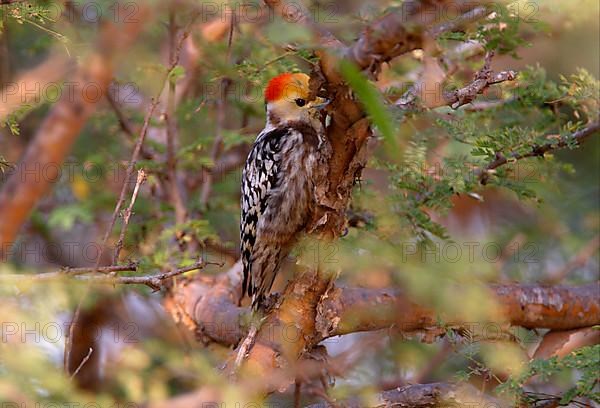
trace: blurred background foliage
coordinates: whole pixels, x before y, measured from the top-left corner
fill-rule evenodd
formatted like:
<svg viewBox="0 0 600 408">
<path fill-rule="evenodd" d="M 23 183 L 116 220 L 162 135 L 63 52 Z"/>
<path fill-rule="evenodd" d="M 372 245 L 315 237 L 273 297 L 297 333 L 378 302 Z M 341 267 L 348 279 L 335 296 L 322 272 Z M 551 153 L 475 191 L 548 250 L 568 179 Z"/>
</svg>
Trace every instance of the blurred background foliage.
<svg viewBox="0 0 600 408">
<path fill-rule="evenodd" d="M 560 140 L 599 116 L 599 3 L 591 0 L 561 1 L 543 0 L 498 5 L 494 18 L 436 40 L 435 52 L 445 69 L 455 72 L 444 85 L 450 90 L 466 85 L 484 62 L 481 53 L 443 61 L 461 45 L 476 41 L 496 52 L 492 69 L 519 71 L 517 80 L 493 86 L 475 102 L 490 104 L 485 109 L 451 108 L 400 110 L 392 103 L 414 84 L 426 54 L 414 51 L 393 61 L 374 84 L 350 67 L 344 73 L 373 120 L 379 142 L 356 190 L 351 209 L 358 221 L 335 246 L 326 248 L 308 242 L 293 254 L 323 260 L 341 271 L 339 285 L 374 287 L 404 287 L 418 302 L 474 323 L 497 317 L 498 306 L 485 290 L 485 282 L 546 282 L 574 284 L 598 280 L 600 142 L 594 136 L 580 149 L 571 148 L 499 167 L 481 187 L 476 170 L 492 162 L 498 153 L 527 152 L 532 146 Z M 192 25 L 191 36 L 197 48 L 170 75 L 178 87 L 191 76 L 177 109 L 178 143 L 176 155 L 189 216 L 183 225 L 175 225 L 173 209 L 160 187 L 166 171 L 165 120 L 159 111 L 154 117 L 139 167 L 148 173 L 127 234 L 121 261 L 140 263 L 139 274 L 189 264 L 201 253 L 205 259 L 231 264 L 237 257 L 241 160 L 264 122 L 263 87 L 270 77 L 285 71 L 309 71 L 314 61 L 312 37 L 304 27 L 272 18 L 260 22 L 240 20 L 219 42 L 208 37 L 201 29 L 225 15 L 201 15 Z M 1 284 L 0 400 L 7 401 L 96 401 L 103 405 L 160 400 L 207 384 L 220 386 L 229 401 L 243 401 L 246 397 L 217 372 L 228 350 L 215 344 L 203 345 L 174 325 L 160 308 L 160 294 L 143 287 L 93 287 L 68 281 Z M 530 362 L 528 356 L 544 332 L 510 329 L 515 341 L 479 338 L 477 328 L 470 335 L 452 336 L 430 344 L 392 332 L 355 334 L 325 341 L 332 356 L 354 349 L 365 350 L 358 362 L 337 381 L 331 395 L 340 398 L 416 382 L 462 380 L 515 397 L 533 398 L 537 395 L 560 395 L 564 404 L 572 400 L 598 403 L 598 348 L 585 348 L 563 359 Z M 116 202 L 135 138 L 122 131 L 116 114 L 104 101 L 84 129 L 68 159 L 72 165 L 35 209 L 0 272 L 28 274 L 94 265 L 85 248 L 100 241 Z M 0 85 L 7 85 L 18 73 L 34 67 L 54 52 L 82 61 L 94 46 L 99 27 L 96 11 L 106 19 L 115 18 L 113 1 L 81 2 L 72 17 L 61 1 L 22 2 L 0 6 Z M 112 94 L 135 129 L 141 128 L 145 111 L 167 67 L 168 5 L 149 1 L 153 19 L 117 69 Z M 304 2 L 318 12 L 317 21 L 349 43 L 374 19 L 403 2 L 390 0 L 366 2 Z M 12 113 L 0 127 L 0 170 L 8 175 L 56 98 L 52 92 Z M 62 374 L 63 354 L 71 314 L 81 299 L 95 336 L 94 368 L 84 366 L 77 382 Z M 174 13 L 177 25 L 185 28 L 202 2 L 178 2 Z M 211 195 L 201 192 L 208 176 L 213 178 Z M 283 278 L 292 277 L 294 262 L 291 258 Z M 213 266 L 196 273 L 213 274 L 224 270 Z M 572 260 L 588 247 L 584 257 L 574 265 Z M 291 395 L 270 397 L 289 403 Z M 213 152 L 218 137 L 220 154 Z"/>
</svg>

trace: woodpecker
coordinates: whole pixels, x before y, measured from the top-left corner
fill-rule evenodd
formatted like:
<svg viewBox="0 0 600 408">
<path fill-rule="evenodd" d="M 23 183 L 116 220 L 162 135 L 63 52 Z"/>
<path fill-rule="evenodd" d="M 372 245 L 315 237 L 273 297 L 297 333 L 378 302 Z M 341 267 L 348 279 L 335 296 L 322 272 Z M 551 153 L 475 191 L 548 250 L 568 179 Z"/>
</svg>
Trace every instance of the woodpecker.
<svg viewBox="0 0 600 408">
<path fill-rule="evenodd" d="M 305 228 L 316 205 L 314 190 L 316 174 L 323 169 L 330 148 L 325 136 L 321 110 L 327 105 L 327 100 L 319 97 L 309 99 L 309 76 L 302 73 L 284 73 L 272 79 L 265 89 L 266 126 L 258 135 L 247 158 L 242 176 L 241 191 L 241 216 L 240 233 L 243 270 L 242 298 L 246 294 L 251 297 L 253 310 L 257 311 L 263 306 L 266 297 L 270 291 L 281 263 L 288 254 L 299 233 Z"/>
</svg>

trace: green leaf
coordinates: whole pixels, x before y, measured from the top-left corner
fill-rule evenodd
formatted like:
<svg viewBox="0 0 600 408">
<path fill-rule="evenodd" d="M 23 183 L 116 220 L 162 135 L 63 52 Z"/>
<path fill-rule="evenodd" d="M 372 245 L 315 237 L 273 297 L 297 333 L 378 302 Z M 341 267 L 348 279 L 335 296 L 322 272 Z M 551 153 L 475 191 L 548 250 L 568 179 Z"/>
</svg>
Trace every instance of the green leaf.
<svg viewBox="0 0 600 408">
<path fill-rule="evenodd" d="M 170 71 L 168 76 L 169 82 L 173 84 L 176 82 L 185 75 L 185 69 L 182 65 L 177 65 Z"/>
<path fill-rule="evenodd" d="M 394 121 L 390 113 L 384 104 L 384 102 L 376 88 L 365 78 L 355 65 L 346 61 L 342 61 L 341 66 L 341 71 L 345 79 L 358 97 L 372 122 L 379 130 L 390 148 L 397 149 L 397 144 L 395 139 L 396 131 Z"/>
</svg>

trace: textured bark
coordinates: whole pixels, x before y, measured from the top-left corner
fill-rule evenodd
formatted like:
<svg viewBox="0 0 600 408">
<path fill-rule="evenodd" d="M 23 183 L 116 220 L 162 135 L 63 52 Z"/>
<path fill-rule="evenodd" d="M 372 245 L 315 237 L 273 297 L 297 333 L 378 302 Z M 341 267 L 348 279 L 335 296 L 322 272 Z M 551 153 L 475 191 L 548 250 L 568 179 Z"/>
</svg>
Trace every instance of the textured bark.
<svg viewBox="0 0 600 408">
<path fill-rule="evenodd" d="M 465 322 L 455 317 L 436 313 L 411 301 L 403 292 L 398 290 L 354 289 L 350 288 L 342 289 L 338 288 L 330 292 L 328 297 L 319 305 L 319 310 L 317 326 L 322 338 L 355 332 L 381 329 L 393 326 L 404 332 L 425 329 L 437 326 L 440 316 L 446 324 L 457 325 L 474 322 Z M 576 329 L 600 324 L 600 283 L 593 283 L 576 287 L 561 286 L 547 287 L 529 284 L 490 285 L 489 290 L 496 298 L 505 321 L 488 323 L 508 324 L 528 328 L 546 328 L 558 330 Z"/>
<path fill-rule="evenodd" d="M 371 331 L 391 328 L 400 332 L 428 331 L 432 338 L 445 335 L 448 327 L 455 328 L 492 325 L 495 330 L 510 325 L 532 328 L 546 328 L 557 330 L 588 328 L 600 323 L 600 283 L 595 283 L 577 287 L 558 286 L 550 287 L 535 285 L 492 285 L 487 289 L 496 296 L 497 303 L 503 307 L 498 322 L 466 322 L 417 304 L 400 290 L 352 288 L 337 288 L 332 285 L 332 278 L 306 272 L 290 282 L 282 295 L 282 303 L 267 318 L 260 328 L 256 340 L 240 370 L 240 385 L 256 396 L 275 391 L 283 391 L 293 384 L 299 372 L 307 374 L 301 360 L 310 357 L 309 351 L 321 341 L 330 337 L 362 331 Z M 201 336 L 204 341 L 212 341 L 228 346 L 238 344 L 243 338 L 247 329 L 241 322 L 250 314 L 248 309 L 236 306 L 241 276 L 239 263 L 227 273 L 214 278 L 207 277 L 181 282 L 172 291 L 165 301 L 167 308 L 176 319 Z M 431 399 L 451 395 L 453 386 L 445 385 L 441 392 L 436 386 L 393 391 L 390 397 L 399 398 L 398 406 L 427 406 Z M 446 323 L 446 327 L 438 327 L 440 320 Z M 587 337 L 583 340 L 588 344 L 594 340 Z M 227 363 L 232 366 L 233 356 Z M 420 405 L 413 401 L 420 401 L 425 405 Z"/>
<path fill-rule="evenodd" d="M 588 327 L 582 329 L 551 331 L 545 334 L 542 340 L 536 349 L 533 358 L 536 359 L 547 359 L 555 356 L 561 358 L 567 355 L 577 349 L 585 346 L 589 346 L 600 343 L 600 331 L 594 327 Z"/>
<path fill-rule="evenodd" d="M 303 274 L 298 278 L 299 282 L 290 282 L 283 295 L 283 304 L 274 314 L 286 314 L 286 316 L 271 316 L 263 325 L 267 332 L 274 326 L 288 324 L 290 328 L 297 326 L 296 320 L 290 319 L 296 312 L 292 309 L 296 307 L 301 309 L 298 316 L 303 337 L 300 345 L 293 346 L 294 351 L 312 345 L 326 338 L 355 332 L 379 330 L 393 327 L 400 332 L 409 332 L 437 327 L 441 317 L 444 323 L 455 326 L 474 323 L 437 313 L 430 308 L 419 305 L 401 290 L 385 289 L 342 288 L 320 284 L 316 287 L 308 287 L 317 283 L 313 274 Z M 556 330 L 567 330 L 584 328 L 600 324 L 600 283 L 592 283 L 581 286 L 544 286 L 529 284 L 492 285 L 488 288 L 502 308 L 501 313 L 503 320 L 489 323 L 506 324 L 528 328 L 544 328 Z M 189 329 L 203 333 L 209 340 L 226 345 L 238 344 L 245 332 L 240 326 L 241 317 L 250 312 L 245 308 L 237 307 L 238 287 L 230 284 L 239 285 L 241 271 L 238 265 L 226 274 L 216 278 L 203 278 L 183 282 L 175 288 L 167 299 L 168 308 L 178 321 L 184 321 Z M 315 305 L 316 311 L 308 309 L 305 293 Z M 323 292 L 320 298 L 315 298 L 318 292 Z"/>
<path fill-rule="evenodd" d="M 195 279 L 183 280 L 173 287 L 164 301 L 165 308 L 172 315 L 176 322 L 183 324 L 189 329 L 208 341 L 214 341 L 226 345 L 236 345 L 245 333 L 241 325 L 241 317 L 246 308 L 237 307 L 237 300 L 241 293 L 241 284 L 242 266 L 239 262 L 226 273 L 218 276 L 199 276 Z"/>
<path fill-rule="evenodd" d="M 307 271 L 288 284 L 282 296 L 282 302 L 273 312 L 269 314 L 259 331 L 255 341 L 240 371 L 245 381 L 252 382 L 257 380 L 255 389 L 260 393 L 286 389 L 295 382 L 296 371 L 294 367 L 298 359 L 316 343 L 316 311 L 314 307 L 326 293 L 332 281 L 332 276 L 323 276 L 313 272 Z"/>
</svg>

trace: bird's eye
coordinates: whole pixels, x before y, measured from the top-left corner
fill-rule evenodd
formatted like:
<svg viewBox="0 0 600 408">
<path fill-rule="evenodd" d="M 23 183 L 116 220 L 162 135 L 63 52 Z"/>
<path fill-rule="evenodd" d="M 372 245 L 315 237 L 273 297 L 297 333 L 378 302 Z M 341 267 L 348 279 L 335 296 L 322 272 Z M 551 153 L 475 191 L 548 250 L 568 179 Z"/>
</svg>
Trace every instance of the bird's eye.
<svg viewBox="0 0 600 408">
<path fill-rule="evenodd" d="M 297 99 L 295 99 L 295 104 L 296 102 L 297 106 L 301 107 L 305 106 L 306 102 L 305 99 L 299 98 Z"/>
</svg>

